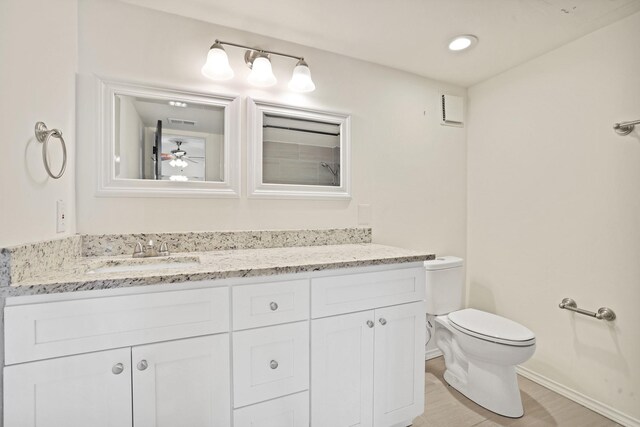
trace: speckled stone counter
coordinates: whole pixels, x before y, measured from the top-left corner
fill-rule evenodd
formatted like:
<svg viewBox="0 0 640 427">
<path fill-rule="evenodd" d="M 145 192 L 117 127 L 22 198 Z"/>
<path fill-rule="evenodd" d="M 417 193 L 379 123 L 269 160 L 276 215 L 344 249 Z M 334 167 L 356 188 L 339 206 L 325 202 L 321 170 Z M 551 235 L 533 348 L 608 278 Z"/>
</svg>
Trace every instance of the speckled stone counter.
<svg viewBox="0 0 640 427">
<path fill-rule="evenodd" d="M 263 240 L 253 239 L 247 236 L 259 236 L 261 232 L 247 232 L 236 244 L 225 238 L 226 245 L 240 246 L 244 249 L 231 249 L 227 246 L 222 250 L 179 252 L 165 258 L 147 258 L 140 261 L 131 261 L 131 255 L 105 256 L 78 256 L 83 252 L 77 247 L 83 245 L 83 240 L 56 244 L 62 247 L 70 247 L 69 252 L 76 256 L 69 255 L 54 269 L 49 261 L 49 268 L 32 270 L 17 280 L 15 275 L 11 284 L 0 287 L 0 297 L 44 294 L 187 282 L 296 273 L 315 271 L 424 261 L 436 257 L 429 253 L 368 243 L 371 237 L 371 229 L 346 229 L 341 232 L 329 233 L 333 238 L 317 230 L 287 232 L 275 238 L 271 235 Z M 120 263 L 128 265 L 133 262 L 151 265 L 148 269 L 125 271 L 102 271 Z M 87 250 L 88 246 L 97 244 L 84 242 L 85 248 L 89 253 L 95 253 L 95 249 Z M 162 268 L 155 268 L 152 263 L 162 263 Z M 282 247 L 269 247 L 274 241 Z M 306 245 L 298 244 L 305 241 Z"/>
<path fill-rule="evenodd" d="M 0 249 L 0 287 L 13 285 L 21 282 L 37 280 L 53 271 L 65 270 L 77 262 L 79 257 L 118 256 L 131 255 L 136 242 L 144 243 L 152 240 L 157 243 L 164 242 L 168 244 L 171 253 L 200 252 L 235 249 L 251 249 L 371 243 L 372 228 L 347 228 L 342 229 L 276 230 L 168 233 L 116 234 L 104 235 L 76 235 L 66 238 L 21 245 Z"/>
</svg>

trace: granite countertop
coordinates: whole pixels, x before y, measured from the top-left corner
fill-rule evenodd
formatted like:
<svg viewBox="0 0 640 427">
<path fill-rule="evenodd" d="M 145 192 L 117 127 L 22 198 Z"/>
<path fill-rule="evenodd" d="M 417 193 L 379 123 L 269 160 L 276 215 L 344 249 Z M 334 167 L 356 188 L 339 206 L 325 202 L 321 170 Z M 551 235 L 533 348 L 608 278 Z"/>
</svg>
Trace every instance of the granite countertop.
<svg viewBox="0 0 640 427">
<path fill-rule="evenodd" d="M 79 257 L 65 263 L 60 269 L 48 269 L 0 288 L 0 296 L 6 297 L 104 289 L 232 278 L 261 276 L 400 263 L 419 262 L 434 258 L 434 254 L 369 243 L 349 244 L 219 250 L 177 253 L 168 257 L 132 259 L 130 255 Z M 128 265 L 132 263 L 146 265 L 147 270 L 115 271 L 101 271 L 102 268 L 112 268 L 122 263 Z M 177 268 L 156 268 L 148 263 L 176 263 Z"/>
</svg>

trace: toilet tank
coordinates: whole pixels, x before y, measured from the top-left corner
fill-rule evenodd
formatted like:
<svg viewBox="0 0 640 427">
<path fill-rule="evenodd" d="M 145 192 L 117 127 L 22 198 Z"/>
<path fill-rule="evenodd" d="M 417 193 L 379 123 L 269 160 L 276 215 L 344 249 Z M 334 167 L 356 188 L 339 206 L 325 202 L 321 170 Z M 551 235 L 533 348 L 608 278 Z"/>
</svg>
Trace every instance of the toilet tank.
<svg viewBox="0 0 640 427">
<path fill-rule="evenodd" d="M 425 297 L 427 309 L 427 314 L 438 315 L 447 314 L 464 308 L 464 296 L 465 280 L 463 262 L 461 258 L 450 256 L 443 256 L 433 260 L 425 261 L 426 279 L 426 293 Z"/>
</svg>

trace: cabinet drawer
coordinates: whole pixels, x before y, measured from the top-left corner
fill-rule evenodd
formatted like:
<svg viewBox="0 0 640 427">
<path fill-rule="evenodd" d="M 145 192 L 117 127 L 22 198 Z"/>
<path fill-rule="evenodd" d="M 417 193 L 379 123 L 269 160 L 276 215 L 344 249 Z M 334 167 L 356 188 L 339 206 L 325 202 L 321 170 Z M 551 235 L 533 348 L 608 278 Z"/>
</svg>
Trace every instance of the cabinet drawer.
<svg viewBox="0 0 640 427">
<path fill-rule="evenodd" d="M 309 395 L 307 391 L 238 409 L 234 411 L 234 427 L 309 427 Z"/>
<path fill-rule="evenodd" d="M 232 288 L 233 298 L 233 329 L 238 330 L 304 320 L 309 318 L 309 280 L 294 280 L 290 281 L 240 286 Z"/>
<path fill-rule="evenodd" d="M 381 307 L 423 300 L 425 293 L 425 270 L 421 267 L 416 267 L 376 272 L 326 277 L 312 279 L 311 285 L 312 317 L 317 318 L 332 315 L 365 310 Z"/>
<path fill-rule="evenodd" d="M 238 332 L 233 334 L 233 346 L 234 404 L 236 408 L 308 389 L 309 379 L 309 321 L 301 322 Z"/>
<path fill-rule="evenodd" d="M 229 331 L 229 301 L 227 288 L 200 289 L 55 302 L 5 307 L 5 360 L 7 365 L 22 362 L 159 341 Z"/>
</svg>

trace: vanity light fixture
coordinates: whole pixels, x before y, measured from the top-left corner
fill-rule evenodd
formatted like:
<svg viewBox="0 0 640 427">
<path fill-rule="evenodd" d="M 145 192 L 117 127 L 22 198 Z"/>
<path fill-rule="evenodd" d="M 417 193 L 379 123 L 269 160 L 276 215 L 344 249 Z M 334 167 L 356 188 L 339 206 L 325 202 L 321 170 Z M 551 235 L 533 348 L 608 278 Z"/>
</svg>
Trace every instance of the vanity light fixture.
<svg viewBox="0 0 640 427">
<path fill-rule="evenodd" d="M 448 46 L 449 50 L 454 51 L 460 51 L 468 49 L 474 46 L 478 43 L 478 38 L 473 35 L 465 34 L 467 35 L 460 35 L 453 38 L 450 42 Z"/>
<path fill-rule="evenodd" d="M 288 85 L 289 89 L 296 92 L 310 92 L 315 90 L 315 85 L 312 80 L 309 68 L 303 57 L 286 54 L 218 40 L 215 40 L 209 51 L 206 62 L 202 68 L 202 74 L 214 80 L 226 80 L 230 79 L 235 75 L 229 64 L 228 57 L 224 49 L 223 45 L 233 46 L 240 48 L 247 49 L 245 53 L 245 62 L 251 69 L 248 79 L 249 83 L 255 86 L 262 87 L 269 87 L 274 85 L 278 82 L 272 70 L 271 61 L 271 56 L 274 55 L 297 59 L 298 61 L 293 71 L 292 77 Z"/>
<path fill-rule="evenodd" d="M 182 102 L 178 101 L 170 101 L 167 103 L 172 106 L 185 108 L 187 107 L 187 103 Z"/>
</svg>

